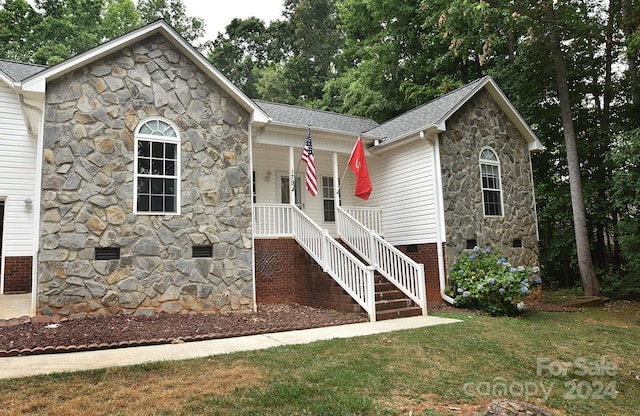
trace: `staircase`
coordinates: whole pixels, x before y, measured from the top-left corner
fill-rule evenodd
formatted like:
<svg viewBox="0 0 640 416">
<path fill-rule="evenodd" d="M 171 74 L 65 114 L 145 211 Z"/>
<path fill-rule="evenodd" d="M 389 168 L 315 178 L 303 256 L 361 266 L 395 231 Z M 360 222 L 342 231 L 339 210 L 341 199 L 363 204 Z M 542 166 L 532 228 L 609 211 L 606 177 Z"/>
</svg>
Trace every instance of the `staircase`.
<svg viewBox="0 0 640 416">
<path fill-rule="evenodd" d="M 394 285 L 381 275 L 376 274 L 375 279 L 375 289 L 376 321 L 405 317 L 418 316 L 422 315 L 422 308 L 418 306 Z"/>
<path fill-rule="evenodd" d="M 427 310 L 424 273 L 424 266 L 413 261 L 374 232 L 370 230 L 340 207 L 337 207 L 338 230 L 341 237 L 339 242 L 294 205 L 282 205 L 254 204 L 254 237 L 292 237 L 321 269 L 321 273 L 332 279 L 331 285 L 338 285 L 353 301 L 368 314 L 371 321 L 428 314 Z M 309 297 L 323 303 L 333 303 L 331 297 L 322 299 L 322 293 L 336 294 L 332 291 L 312 290 Z"/>
</svg>

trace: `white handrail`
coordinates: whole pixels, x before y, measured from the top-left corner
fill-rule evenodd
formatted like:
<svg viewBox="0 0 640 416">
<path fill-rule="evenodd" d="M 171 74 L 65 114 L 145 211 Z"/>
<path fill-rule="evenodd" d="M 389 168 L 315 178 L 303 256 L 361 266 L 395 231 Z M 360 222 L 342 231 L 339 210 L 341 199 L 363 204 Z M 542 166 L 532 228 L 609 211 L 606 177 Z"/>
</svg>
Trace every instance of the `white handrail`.
<svg viewBox="0 0 640 416">
<path fill-rule="evenodd" d="M 378 208 L 354 207 L 344 206 L 340 206 L 344 211 L 350 215 L 357 221 L 368 229 L 374 231 L 380 235 L 383 235 L 382 228 L 382 209 Z"/>
<path fill-rule="evenodd" d="M 293 235 L 291 227 L 292 222 L 291 205 L 277 204 L 254 204 L 253 228 L 253 233 L 255 237 L 284 237 Z"/>
<path fill-rule="evenodd" d="M 363 263 L 320 227 L 296 206 L 272 204 L 254 204 L 254 236 L 262 237 L 292 236 L 323 269 L 328 274 L 366 311 L 371 322 L 376 321 L 374 278 L 375 268 Z"/>
<path fill-rule="evenodd" d="M 422 308 L 423 315 L 427 315 L 427 304 L 424 265 L 414 261 L 382 238 L 375 232 L 367 228 L 341 207 L 337 207 L 338 225 L 340 237 L 345 243 L 374 267 L 381 274 L 397 287 L 418 305 Z"/>
</svg>

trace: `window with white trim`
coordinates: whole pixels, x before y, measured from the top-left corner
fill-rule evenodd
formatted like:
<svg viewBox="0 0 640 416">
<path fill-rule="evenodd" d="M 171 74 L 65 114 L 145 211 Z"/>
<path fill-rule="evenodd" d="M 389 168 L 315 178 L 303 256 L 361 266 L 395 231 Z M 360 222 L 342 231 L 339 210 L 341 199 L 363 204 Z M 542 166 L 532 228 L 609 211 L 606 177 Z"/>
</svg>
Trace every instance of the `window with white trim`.
<svg viewBox="0 0 640 416">
<path fill-rule="evenodd" d="M 500 174 L 500 164 L 497 155 L 492 149 L 484 148 L 480 154 L 480 164 L 482 185 L 484 212 L 485 216 L 502 216 L 502 196 Z"/>
<path fill-rule="evenodd" d="M 322 176 L 322 186 L 323 208 L 323 218 L 325 222 L 335 222 L 335 200 L 334 181 L 333 177 Z"/>
<path fill-rule="evenodd" d="M 159 119 L 150 119 L 141 124 L 138 128 L 135 135 L 136 148 L 135 163 L 135 182 L 134 190 L 135 212 L 141 214 L 177 214 L 180 204 L 179 198 L 180 192 L 180 141 L 176 129 L 166 121 Z"/>
</svg>

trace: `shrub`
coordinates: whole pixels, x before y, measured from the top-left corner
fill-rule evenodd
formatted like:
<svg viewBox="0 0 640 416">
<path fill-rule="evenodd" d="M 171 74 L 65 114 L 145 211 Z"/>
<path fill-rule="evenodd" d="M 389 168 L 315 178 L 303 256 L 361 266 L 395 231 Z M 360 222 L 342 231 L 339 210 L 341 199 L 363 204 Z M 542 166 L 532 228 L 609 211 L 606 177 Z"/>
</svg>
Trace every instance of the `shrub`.
<svg viewBox="0 0 640 416">
<path fill-rule="evenodd" d="M 524 299 L 531 291 L 533 287 L 540 284 L 539 267 L 514 267 L 496 251 L 490 248 L 482 249 L 477 247 L 471 252 L 462 252 L 449 273 L 449 287 L 448 294 L 455 300 L 457 305 L 463 307 L 476 307 L 481 308 L 495 315 L 516 315 L 524 310 Z"/>
</svg>

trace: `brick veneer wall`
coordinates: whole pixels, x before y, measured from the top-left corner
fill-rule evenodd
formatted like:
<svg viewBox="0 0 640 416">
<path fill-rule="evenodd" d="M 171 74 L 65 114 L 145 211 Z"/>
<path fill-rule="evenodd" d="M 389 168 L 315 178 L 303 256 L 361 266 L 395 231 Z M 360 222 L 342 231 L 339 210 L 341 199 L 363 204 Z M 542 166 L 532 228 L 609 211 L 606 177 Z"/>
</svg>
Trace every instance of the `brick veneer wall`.
<svg viewBox="0 0 640 416">
<path fill-rule="evenodd" d="M 437 243 L 432 243 L 430 244 L 421 244 L 397 246 L 398 249 L 415 261 L 424 265 L 426 283 L 427 299 L 430 302 L 443 302 L 440 293 L 439 274 L 437 254 Z"/>
<path fill-rule="evenodd" d="M 323 272 L 320 266 L 291 238 L 283 238 L 279 239 L 255 239 L 256 289 L 256 302 L 265 304 L 272 303 L 297 303 L 310 306 L 328 308 L 336 310 L 352 312 L 361 312 L 361 308 L 330 276 Z"/>
<path fill-rule="evenodd" d="M 22 256 L 18 257 L 5 257 L 4 288 L 4 293 L 9 294 L 30 293 L 32 289 L 32 256 Z"/>
</svg>

